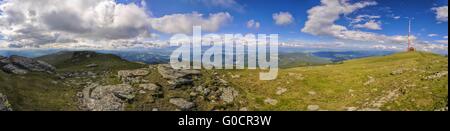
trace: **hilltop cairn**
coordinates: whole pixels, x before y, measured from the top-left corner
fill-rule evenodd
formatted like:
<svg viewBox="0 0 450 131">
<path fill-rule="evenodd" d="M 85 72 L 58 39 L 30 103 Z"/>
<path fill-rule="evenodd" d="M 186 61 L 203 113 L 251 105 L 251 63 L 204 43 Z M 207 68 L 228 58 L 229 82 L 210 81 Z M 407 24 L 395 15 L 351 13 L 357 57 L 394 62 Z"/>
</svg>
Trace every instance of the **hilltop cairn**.
<svg viewBox="0 0 450 131">
<path fill-rule="evenodd" d="M 14 55 L 10 57 L 9 58 L 1 56 L 0 57 L 0 67 L 4 72 L 13 74 L 22 75 L 26 74 L 30 72 L 44 72 L 52 74 L 55 73 L 56 68 L 53 66 L 47 63 L 42 61 L 29 58 L 20 56 L 16 56 Z"/>
</svg>

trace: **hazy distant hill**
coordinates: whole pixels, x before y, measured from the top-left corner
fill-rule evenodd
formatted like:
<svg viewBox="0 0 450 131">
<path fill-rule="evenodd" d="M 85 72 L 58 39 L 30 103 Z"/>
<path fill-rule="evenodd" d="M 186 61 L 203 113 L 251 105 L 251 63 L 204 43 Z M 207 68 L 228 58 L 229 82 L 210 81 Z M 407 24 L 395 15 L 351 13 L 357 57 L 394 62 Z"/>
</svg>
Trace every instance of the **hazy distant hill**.
<svg viewBox="0 0 450 131">
<path fill-rule="evenodd" d="M 394 53 L 396 52 L 390 51 L 318 51 L 311 54 L 314 56 L 325 58 L 326 58 L 334 62 L 340 62 L 342 61 L 354 59 L 367 57 L 376 56 L 380 56 L 389 55 Z"/>
<path fill-rule="evenodd" d="M 329 64 L 334 63 L 326 58 L 324 58 L 318 57 L 308 53 L 282 53 L 280 54 L 279 55 L 279 67 L 282 68 L 288 68 L 306 66 L 312 66 Z"/>
</svg>

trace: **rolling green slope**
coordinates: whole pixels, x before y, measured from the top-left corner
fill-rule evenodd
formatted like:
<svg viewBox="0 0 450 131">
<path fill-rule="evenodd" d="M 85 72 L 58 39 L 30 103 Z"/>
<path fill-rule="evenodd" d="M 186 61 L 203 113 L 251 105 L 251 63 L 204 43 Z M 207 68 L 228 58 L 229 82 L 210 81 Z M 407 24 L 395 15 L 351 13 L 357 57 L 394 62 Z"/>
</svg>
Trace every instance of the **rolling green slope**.
<svg viewBox="0 0 450 131">
<path fill-rule="evenodd" d="M 256 110 L 308 110 L 308 107 L 320 107 L 320 110 L 441 110 L 448 107 L 448 61 L 447 57 L 428 53 L 418 52 L 409 52 L 380 57 L 375 57 L 345 61 L 343 64 L 333 65 L 284 69 L 280 71 L 278 79 L 271 81 L 259 81 L 259 71 L 223 71 L 223 73 L 228 74 L 227 79 L 235 85 L 244 90 L 249 100 L 249 108 Z M 278 101 L 275 104 L 268 104 L 272 100 Z M 242 76 L 239 78 L 233 78 L 230 76 Z M 279 95 L 276 92 L 284 92 Z"/>
</svg>

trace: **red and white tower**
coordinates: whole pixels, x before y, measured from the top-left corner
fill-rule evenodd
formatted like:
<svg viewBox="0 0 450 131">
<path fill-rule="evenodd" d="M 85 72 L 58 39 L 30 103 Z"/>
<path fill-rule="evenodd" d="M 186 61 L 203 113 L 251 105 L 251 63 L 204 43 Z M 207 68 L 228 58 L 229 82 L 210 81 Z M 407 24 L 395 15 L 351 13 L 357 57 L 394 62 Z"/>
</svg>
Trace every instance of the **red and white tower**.
<svg viewBox="0 0 450 131">
<path fill-rule="evenodd" d="M 415 49 L 412 44 L 411 35 L 411 19 L 409 19 L 408 32 L 408 46 L 407 51 L 415 51 Z"/>
</svg>

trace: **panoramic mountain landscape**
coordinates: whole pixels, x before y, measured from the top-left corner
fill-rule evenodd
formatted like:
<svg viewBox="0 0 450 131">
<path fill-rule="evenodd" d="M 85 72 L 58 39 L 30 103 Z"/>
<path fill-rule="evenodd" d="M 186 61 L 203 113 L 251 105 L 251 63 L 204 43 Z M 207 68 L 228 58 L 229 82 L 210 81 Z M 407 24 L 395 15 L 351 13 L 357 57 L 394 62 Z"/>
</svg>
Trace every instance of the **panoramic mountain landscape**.
<svg viewBox="0 0 450 131">
<path fill-rule="evenodd" d="M 0 0 L 0 111 L 448 111 L 448 0 L 263 0 L 176 0 Z"/>
<path fill-rule="evenodd" d="M 149 64 L 127 61 L 115 55 L 98 53 L 89 51 L 65 51 L 33 58 L 14 56 L 0 58 L 3 72 L 0 72 L 0 91 L 3 96 L 7 95 L 7 99 L 2 100 L 2 110 L 63 110 L 74 111 L 78 110 L 93 111 L 168 111 L 183 110 L 206 111 L 222 110 L 237 111 L 263 111 L 290 110 L 301 111 L 336 110 L 349 111 L 364 110 L 368 111 L 385 110 L 397 110 L 401 111 L 416 110 L 448 110 L 448 58 L 444 56 L 425 52 L 405 52 L 388 55 L 349 60 L 336 63 L 327 62 L 325 58 L 308 58 L 315 63 L 301 65 L 297 63 L 280 70 L 279 78 L 273 81 L 262 81 L 258 80 L 257 70 L 175 70 L 166 64 Z M 295 58 L 300 55 L 294 54 Z M 320 65 L 310 66 L 319 63 Z"/>
</svg>

